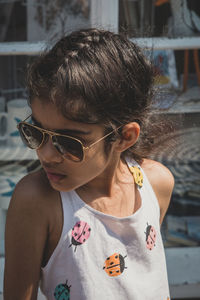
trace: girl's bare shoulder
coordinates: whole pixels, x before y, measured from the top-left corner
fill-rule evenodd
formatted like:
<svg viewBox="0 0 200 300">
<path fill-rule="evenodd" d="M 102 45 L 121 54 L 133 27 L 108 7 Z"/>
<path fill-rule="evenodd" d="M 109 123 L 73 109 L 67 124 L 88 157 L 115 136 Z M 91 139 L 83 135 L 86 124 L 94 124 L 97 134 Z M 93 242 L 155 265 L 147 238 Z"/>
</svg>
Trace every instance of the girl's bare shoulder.
<svg viewBox="0 0 200 300">
<path fill-rule="evenodd" d="M 173 190 L 174 186 L 174 177 L 170 170 L 165 166 L 159 162 L 152 160 L 148 159 L 144 159 L 141 165 L 156 195 L 160 208 L 160 222 L 161 224 L 168 208 Z"/>
<path fill-rule="evenodd" d="M 46 253 L 50 246 L 47 242 L 51 237 L 51 244 L 53 237 L 57 242 L 58 230 L 60 233 L 60 227 L 58 228 L 57 221 L 61 218 L 57 218 L 58 213 L 59 201 L 58 192 L 54 191 L 49 184 L 43 172 L 39 171 L 28 175 L 21 179 L 17 185 L 13 193 L 8 210 L 6 222 L 5 239 L 5 250 L 6 254 L 5 265 L 5 285 L 4 289 L 7 299 L 15 299 L 15 295 L 18 295 L 18 299 L 36 299 L 38 284 L 40 277 L 41 267 L 46 257 Z M 20 274 L 19 275 L 16 280 L 16 274 Z M 29 298 L 29 293 L 31 294 Z"/>
<path fill-rule="evenodd" d="M 157 161 L 149 159 L 144 159 L 141 165 L 141 166 L 144 170 L 151 184 L 165 183 L 169 185 L 169 187 L 174 184 L 174 178 L 170 170 L 165 166 L 161 163 Z"/>
<path fill-rule="evenodd" d="M 153 186 L 161 184 L 163 187 L 163 185 L 167 187 L 169 190 L 170 186 L 172 189 L 174 185 L 174 178 L 170 170 L 165 166 L 161 163 L 150 159 L 144 159 L 141 165 L 150 182 Z"/>
<path fill-rule="evenodd" d="M 14 195 L 20 195 L 21 197 L 25 196 L 25 198 L 28 194 L 29 198 L 36 197 L 42 198 L 56 192 L 51 186 L 43 170 L 38 170 L 40 171 L 33 172 L 23 177 L 17 184 L 14 191 Z"/>
<path fill-rule="evenodd" d="M 58 192 L 53 189 L 50 185 L 47 179 L 43 170 L 31 173 L 23 177 L 17 184 L 13 193 L 10 204 L 9 209 L 12 209 L 12 207 L 19 208 L 26 210 L 38 211 L 40 209 L 47 212 L 53 204 L 55 198 L 58 197 Z"/>
</svg>

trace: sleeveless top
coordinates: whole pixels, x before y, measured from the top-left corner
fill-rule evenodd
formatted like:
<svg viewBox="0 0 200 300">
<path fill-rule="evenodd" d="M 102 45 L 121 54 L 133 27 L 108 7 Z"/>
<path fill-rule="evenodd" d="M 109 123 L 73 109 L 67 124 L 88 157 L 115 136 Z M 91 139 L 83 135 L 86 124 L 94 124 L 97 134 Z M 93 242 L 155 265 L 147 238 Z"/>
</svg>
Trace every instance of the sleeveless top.
<svg viewBox="0 0 200 300">
<path fill-rule="evenodd" d="M 159 222 L 160 214 L 160 210 L 158 202 L 153 190 L 146 176 L 140 166 L 134 161 L 127 161 L 129 168 L 132 173 L 140 193 L 141 199 L 141 206 L 135 213 L 130 216 L 124 217 L 116 217 L 102 213 L 92 208 L 83 201 L 74 190 L 67 192 L 60 192 L 63 206 L 63 228 L 61 236 L 57 246 L 47 264 L 41 271 L 41 289 L 48 300 L 58 299 L 63 300 L 69 299 L 74 300 L 170 300 L 164 249 L 160 232 L 160 226 Z"/>
</svg>

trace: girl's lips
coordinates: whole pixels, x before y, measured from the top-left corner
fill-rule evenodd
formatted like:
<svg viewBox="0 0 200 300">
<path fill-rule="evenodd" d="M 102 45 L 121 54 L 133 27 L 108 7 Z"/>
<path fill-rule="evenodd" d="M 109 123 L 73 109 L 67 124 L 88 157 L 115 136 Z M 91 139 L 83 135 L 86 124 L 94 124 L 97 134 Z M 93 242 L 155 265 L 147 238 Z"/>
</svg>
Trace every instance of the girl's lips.
<svg viewBox="0 0 200 300">
<path fill-rule="evenodd" d="M 53 173 L 47 171 L 46 173 L 49 180 L 54 182 L 58 182 L 64 178 L 65 177 L 67 176 L 65 175 Z"/>
</svg>

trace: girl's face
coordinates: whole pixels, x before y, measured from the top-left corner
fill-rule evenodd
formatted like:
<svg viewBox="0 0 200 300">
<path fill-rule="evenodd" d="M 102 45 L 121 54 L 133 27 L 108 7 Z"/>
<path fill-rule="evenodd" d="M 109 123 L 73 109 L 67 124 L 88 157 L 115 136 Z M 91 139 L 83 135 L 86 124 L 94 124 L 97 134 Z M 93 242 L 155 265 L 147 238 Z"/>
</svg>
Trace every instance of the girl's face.
<svg viewBox="0 0 200 300">
<path fill-rule="evenodd" d="M 99 180 L 105 180 L 107 174 L 112 173 L 112 168 L 118 158 L 119 160 L 119 153 L 115 152 L 112 144 L 109 154 L 105 154 L 104 145 L 105 141 L 103 140 L 99 142 L 89 149 L 86 150 L 84 160 L 80 162 L 74 162 L 68 159 L 65 159 L 54 147 L 50 138 L 48 138 L 48 141 L 37 150 L 37 154 L 42 166 L 44 169 L 51 185 L 55 190 L 62 191 L 68 191 L 77 188 L 86 184 L 92 184 L 99 183 Z M 83 145 L 87 146 L 101 138 L 104 134 L 103 126 L 80 123 L 66 119 L 57 109 L 55 105 L 50 103 L 42 103 L 42 101 L 36 98 L 32 103 L 32 115 L 38 127 L 53 131 L 60 131 L 64 134 L 77 138 L 82 141 Z"/>
</svg>

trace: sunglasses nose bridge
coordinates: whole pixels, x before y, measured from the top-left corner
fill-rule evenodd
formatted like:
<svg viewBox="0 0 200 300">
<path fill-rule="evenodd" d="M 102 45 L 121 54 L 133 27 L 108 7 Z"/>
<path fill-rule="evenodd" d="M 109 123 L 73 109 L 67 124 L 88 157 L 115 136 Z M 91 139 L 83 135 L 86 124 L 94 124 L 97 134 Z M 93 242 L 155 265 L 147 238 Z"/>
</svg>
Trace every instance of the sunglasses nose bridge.
<svg viewBox="0 0 200 300">
<path fill-rule="evenodd" d="M 55 135 L 55 134 L 46 130 L 42 130 L 43 136 L 43 140 L 39 148 L 45 147 L 45 146 L 49 149 L 48 152 L 49 153 L 53 153 L 52 150 L 57 152 L 58 151 L 60 155 L 61 154 L 55 146 L 53 139 L 53 138 Z M 46 153 L 46 148 L 45 151 Z"/>
<path fill-rule="evenodd" d="M 41 130 L 40 128 L 40 130 L 42 133 L 42 141 L 40 145 L 40 148 L 48 142 L 50 136 L 51 140 L 52 143 L 52 136 L 53 134 L 43 129 Z"/>
<path fill-rule="evenodd" d="M 47 131 L 43 131 L 43 144 L 47 143 L 49 140 L 50 137 L 51 143 L 53 146 L 53 137 L 55 134 L 51 132 Z"/>
</svg>

